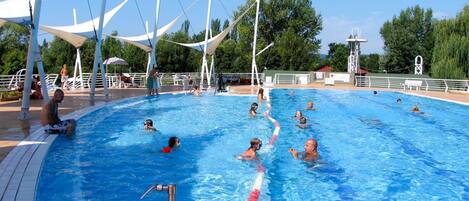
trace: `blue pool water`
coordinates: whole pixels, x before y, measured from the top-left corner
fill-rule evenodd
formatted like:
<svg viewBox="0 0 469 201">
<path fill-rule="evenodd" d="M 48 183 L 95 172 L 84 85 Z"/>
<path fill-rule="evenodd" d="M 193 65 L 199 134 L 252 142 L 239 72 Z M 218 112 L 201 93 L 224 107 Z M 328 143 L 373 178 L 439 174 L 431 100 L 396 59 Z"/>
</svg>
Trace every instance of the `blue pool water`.
<svg viewBox="0 0 469 201">
<path fill-rule="evenodd" d="M 261 151 L 260 157 L 266 173 L 260 200 L 469 200 L 469 145 L 469 131 L 467 124 L 469 117 L 469 107 L 450 103 L 389 92 L 381 92 L 376 96 L 369 91 L 307 90 L 276 89 L 271 92 L 273 110 L 271 114 L 282 126 L 279 137 L 273 149 L 267 153 Z M 262 116 L 252 119 L 247 116 L 249 105 L 257 99 L 253 97 L 219 96 L 195 97 L 183 95 L 163 95 L 157 98 L 138 98 L 107 106 L 80 119 L 75 138 L 59 136 L 50 149 L 43 166 L 37 193 L 36 200 L 136 200 L 153 183 L 172 183 L 177 185 L 177 200 L 246 200 L 256 175 L 256 163 L 236 160 L 234 156 L 241 153 L 247 148 L 252 137 L 259 137 L 266 145 L 274 129 L 271 122 Z M 315 138 L 319 141 L 320 164 L 309 164 L 293 159 L 287 150 L 292 147 L 302 151 L 303 143 L 309 138 Z M 294 125 L 298 122 L 292 118 L 295 111 L 304 108 L 308 99 L 315 102 L 316 111 L 303 111 L 311 127 L 302 130 Z M 181 148 L 170 154 L 162 154 L 160 150 L 174 134 L 183 142 Z M 145 118 L 151 118 L 160 132 L 151 134 L 142 130 Z M 165 193 L 153 193 L 146 200 L 166 200 Z M 413 104 L 418 104 L 425 115 L 419 115 L 409 112 Z M 395 104 L 397 98 L 402 98 L 403 104 Z M 260 111 L 265 111 L 265 106 L 261 105 Z"/>
</svg>

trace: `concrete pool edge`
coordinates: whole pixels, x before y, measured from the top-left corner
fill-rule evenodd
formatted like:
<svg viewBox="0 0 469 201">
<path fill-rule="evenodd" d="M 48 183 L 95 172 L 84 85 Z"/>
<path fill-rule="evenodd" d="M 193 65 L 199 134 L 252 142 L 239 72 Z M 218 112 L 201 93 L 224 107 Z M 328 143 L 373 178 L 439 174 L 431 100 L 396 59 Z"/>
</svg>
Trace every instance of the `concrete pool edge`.
<svg viewBox="0 0 469 201">
<path fill-rule="evenodd" d="M 57 137 L 57 135 L 49 135 L 44 133 L 44 128 L 40 125 L 39 128 L 26 138 L 21 141 L 14 149 L 9 152 L 5 159 L 1 161 L 0 166 L 1 173 L 0 174 L 0 200 L 4 201 L 9 200 L 34 201 L 35 199 L 37 187 L 43 162 L 51 146 Z M 139 99 L 147 96 L 134 96 L 136 97 L 131 97 L 98 104 L 78 110 L 63 116 L 62 119 L 68 119 L 72 118 L 77 120 L 85 116 L 106 106 L 110 106 L 134 99 Z M 170 95 L 184 94 L 184 92 L 165 92 L 159 94 L 172 94 Z"/>
</svg>

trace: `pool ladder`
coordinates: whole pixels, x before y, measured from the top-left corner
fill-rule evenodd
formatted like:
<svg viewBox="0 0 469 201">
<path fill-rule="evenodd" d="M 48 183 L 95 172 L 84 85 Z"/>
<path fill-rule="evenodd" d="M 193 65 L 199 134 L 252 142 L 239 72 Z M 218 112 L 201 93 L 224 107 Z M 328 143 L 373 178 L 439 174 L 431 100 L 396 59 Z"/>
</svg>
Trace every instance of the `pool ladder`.
<svg viewBox="0 0 469 201">
<path fill-rule="evenodd" d="M 157 184 L 150 186 L 140 198 L 141 199 L 145 198 L 147 195 L 153 191 L 167 191 L 168 197 L 168 201 L 175 201 L 175 198 L 176 186 L 171 184 L 167 185 Z"/>
</svg>

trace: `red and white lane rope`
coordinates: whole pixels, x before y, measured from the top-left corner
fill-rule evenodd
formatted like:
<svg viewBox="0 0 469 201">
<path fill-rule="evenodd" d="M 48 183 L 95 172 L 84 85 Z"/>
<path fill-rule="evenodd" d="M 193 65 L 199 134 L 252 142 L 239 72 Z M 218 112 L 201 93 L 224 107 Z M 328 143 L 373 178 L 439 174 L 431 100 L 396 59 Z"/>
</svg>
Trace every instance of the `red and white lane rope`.
<svg viewBox="0 0 469 201">
<path fill-rule="evenodd" d="M 267 101 L 267 109 L 264 113 L 264 116 L 268 119 L 274 124 L 275 128 L 271 138 L 268 144 L 265 148 L 264 153 L 268 152 L 272 149 L 274 144 L 278 137 L 278 135 L 280 131 L 280 125 L 270 114 L 271 108 L 272 108 L 270 100 L 269 90 L 267 88 L 266 93 Z M 265 174 L 265 169 L 261 163 L 260 162 L 257 166 L 256 170 L 257 172 L 253 187 L 249 195 L 248 200 L 249 201 L 258 201 L 261 191 L 261 189 Z"/>
</svg>

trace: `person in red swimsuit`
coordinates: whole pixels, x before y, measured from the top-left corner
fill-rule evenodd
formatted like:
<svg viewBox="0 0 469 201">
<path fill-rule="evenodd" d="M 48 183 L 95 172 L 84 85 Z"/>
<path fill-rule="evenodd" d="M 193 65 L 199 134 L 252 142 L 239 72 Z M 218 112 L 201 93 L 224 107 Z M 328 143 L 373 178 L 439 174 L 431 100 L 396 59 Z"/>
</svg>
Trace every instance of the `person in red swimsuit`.
<svg viewBox="0 0 469 201">
<path fill-rule="evenodd" d="M 180 141 L 178 137 L 171 137 L 168 141 L 168 146 L 163 148 L 162 151 L 164 153 L 169 153 L 173 150 L 172 149 L 180 146 Z"/>
</svg>

